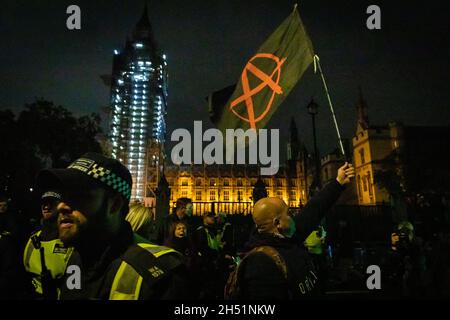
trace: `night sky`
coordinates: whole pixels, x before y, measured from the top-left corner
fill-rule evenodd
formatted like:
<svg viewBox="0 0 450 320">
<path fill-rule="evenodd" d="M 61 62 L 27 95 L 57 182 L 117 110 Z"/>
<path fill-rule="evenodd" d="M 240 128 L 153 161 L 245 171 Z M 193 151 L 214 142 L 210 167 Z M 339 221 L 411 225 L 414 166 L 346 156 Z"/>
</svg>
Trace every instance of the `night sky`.
<svg viewBox="0 0 450 320">
<path fill-rule="evenodd" d="M 300 13 L 316 52 L 320 57 L 344 137 L 351 137 L 355 129 L 355 106 L 358 99 L 358 86 L 362 87 L 363 93 L 369 107 L 369 119 L 372 124 L 384 124 L 392 120 L 398 120 L 410 125 L 450 125 L 449 54 L 449 25 L 445 1 L 427 1 L 419 5 L 409 1 L 334 1 L 298 0 Z M 0 15 L 0 108 L 19 111 L 36 97 L 43 97 L 68 108 L 78 115 L 99 111 L 109 103 L 109 88 L 104 85 L 99 75 L 111 73 L 113 50 L 121 48 L 142 13 L 145 1 L 141 0 L 63 1 L 2 0 Z M 296 1 L 267 0 L 251 1 L 185 1 L 165 0 L 161 1 L 149 1 L 149 15 L 159 47 L 166 54 L 169 68 L 168 135 L 177 127 L 191 128 L 194 120 L 202 120 L 211 127 L 204 98 L 211 92 L 236 82 L 246 62 L 273 31 L 291 12 Z M 320 106 L 318 118 L 318 143 L 322 154 L 337 148 L 337 139 L 319 76 L 313 74 L 311 66 L 269 123 L 269 128 L 281 128 L 282 137 L 287 137 L 287 128 L 291 116 L 295 117 L 301 138 L 311 150 L 312 144 L 311 118 L 306 111 L 307 104 L 313 95 Z M 66 8 L 71 4 L 80 5 L 82 13 L 82 29 L 77 31 L 66 30 Z M 371 31 L 366 28 L 366 9 L 369 4 L 379 4 L 382 14 L 382 29 Z"/>
</svg>

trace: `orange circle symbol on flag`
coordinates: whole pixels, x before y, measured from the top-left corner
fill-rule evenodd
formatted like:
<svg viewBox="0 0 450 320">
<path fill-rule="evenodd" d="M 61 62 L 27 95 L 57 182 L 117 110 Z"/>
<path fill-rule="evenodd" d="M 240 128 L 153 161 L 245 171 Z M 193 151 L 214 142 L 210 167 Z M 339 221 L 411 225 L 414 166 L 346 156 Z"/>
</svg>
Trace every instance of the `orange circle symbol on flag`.
<svg viewBox="0 0 450 320">
<path fill-rule="evenodd" d="M 282 94 L 283 92 L 279 83 L 281 76 L 281 65 L 285 62 L 286 58 L 281 59 L 273 54 L 265 53 L 258 53 L 249 60 L 244 69 L 241 76 L 241 79 L 243 94 L 230 103 L 230 110 L 239 118 L 249 123 L 251 129 L 256 129 L 256 123 L 263 120 L 272 106 L 274 100 L 275 94 Z M 252 97 L 268 86 L 271 91 L 273 92 L 265 108 L 260 115 L 256 116 Z M 255 66 L 252 62 L 257 59 L 272 59 L 275 63 L 275 68 L 269 75 Z M 248 72 L 252 73 L 252 74 L 262 81 L 255 88 L 250 88 L 248 77 Z M 243 102 L 246 104 L 247 118 L 238 113 L 234 108 Z"/>
</svg>

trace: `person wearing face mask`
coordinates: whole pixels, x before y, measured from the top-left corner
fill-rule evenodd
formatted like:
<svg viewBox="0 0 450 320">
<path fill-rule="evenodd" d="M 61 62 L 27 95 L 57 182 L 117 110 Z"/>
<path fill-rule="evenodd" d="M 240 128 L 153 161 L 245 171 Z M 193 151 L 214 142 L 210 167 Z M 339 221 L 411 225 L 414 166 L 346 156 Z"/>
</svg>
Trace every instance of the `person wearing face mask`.
<svg viewBox="0 0 450 320">
<path fill-rule="evenodd" d="M 258 299 L 276 300 L 299 299 L 319 295 L 318 276 L 310 257 L 303 243 L 309 234 L 317 228 L 326 212 L 340 196 L 344 185 L 349 183 L 354 176 L 354 169 L 351 164 L 345 163 L 338 171 L 337 178 L 326 186 L 313 198 L 307 204 L 300 213 L 293 218 L 288 213 L 288 207 L 281 198 L 270 197 L 261 199 L 255 204 L 252 215 L 253 220 L 257 229 L 246 246 L 246 255 L 231 275 L 225 288 L 225 297 L 229 299 Z"/>
</svg>

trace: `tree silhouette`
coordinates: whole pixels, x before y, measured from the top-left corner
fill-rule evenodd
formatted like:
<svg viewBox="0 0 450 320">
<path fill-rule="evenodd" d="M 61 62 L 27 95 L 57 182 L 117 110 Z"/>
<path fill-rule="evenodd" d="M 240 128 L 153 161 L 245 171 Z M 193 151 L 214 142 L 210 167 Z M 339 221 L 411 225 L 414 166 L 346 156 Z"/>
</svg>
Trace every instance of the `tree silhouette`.
<svg viewBox="0 0 450 320">
<path fill-rule="evenodd" d="M 0 181 L 1 191 L 6 191 L 17 201 L 24 201 L 33 186 L 35 177 L 39 170 L 50 167 L 60 168 L 64 167 L 87 151 L 101 152 L 100 145 L 96 139 L 97 135 L 101 133 L 100 116 L 94 113 L 87 115 L 76 117 L 64 107 L 56 106 L 53 102 L 42 99 L 37 99 L 33 103 L 25 105 L 25 109 L 16 118 L 10 110 L 0 110 L 0 135 L 2 143 L 2 151 L 0 155 Z"/>
</svg>

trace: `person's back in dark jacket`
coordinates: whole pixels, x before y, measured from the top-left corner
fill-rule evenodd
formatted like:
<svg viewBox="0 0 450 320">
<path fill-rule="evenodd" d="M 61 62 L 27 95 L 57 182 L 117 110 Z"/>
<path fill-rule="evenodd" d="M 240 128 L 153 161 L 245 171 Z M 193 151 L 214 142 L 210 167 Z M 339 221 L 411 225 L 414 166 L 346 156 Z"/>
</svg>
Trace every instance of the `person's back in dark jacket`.
<svg viewBox="0 0 450 320">
<path fill-rule="evenodd" d="M 318 278 L 308 253 L 303 244 L 304 240 L 319 224 L 323 216 L 338 198 L 343 189 L 342 185 L 347 184 L 354 175 L 353 168 L 346 166 L 339 168 L 337 181 L 332 181 L 318 194 L 312 198 L 299 214 L 293 218 L 289 217 L 287 205 L 280 198 L 263 198 L 256 203 L 252 215 L 257 228 L 246 247 L 248 251 L 259 247 L 268 246 L 274 248 L 278 255 L 274 257 L 262 252 L 252 252 L 245 257 L 240 268 L 238 280 L 241 292 L 240 296 L 244 299 L 298 299 L 319 293 L 318 286 Z M 280 269 L 280 264 L 286 268 L 285 274 Z M 276 264 L 275 259 L 283 261 Z"/>
<path fill-rule="evenodd" d="M 298 299 L 319 294 L 317 273 L 307 252 L 292 239 L 282 238 L 267 234 L 255 233 L 249 242 L 247 248 L 249 251 L 255 248 L 265 246 L 269 246 L 275 249 L 283 259 L 287 269 L 287 279 L 271 257 L 262 252 L 253 253 L 246 258 L 243 274 L 241 275 L 242 283 L 242 296 L 246 299 L 273 299 L 277 300 Z"/>
</svg>

